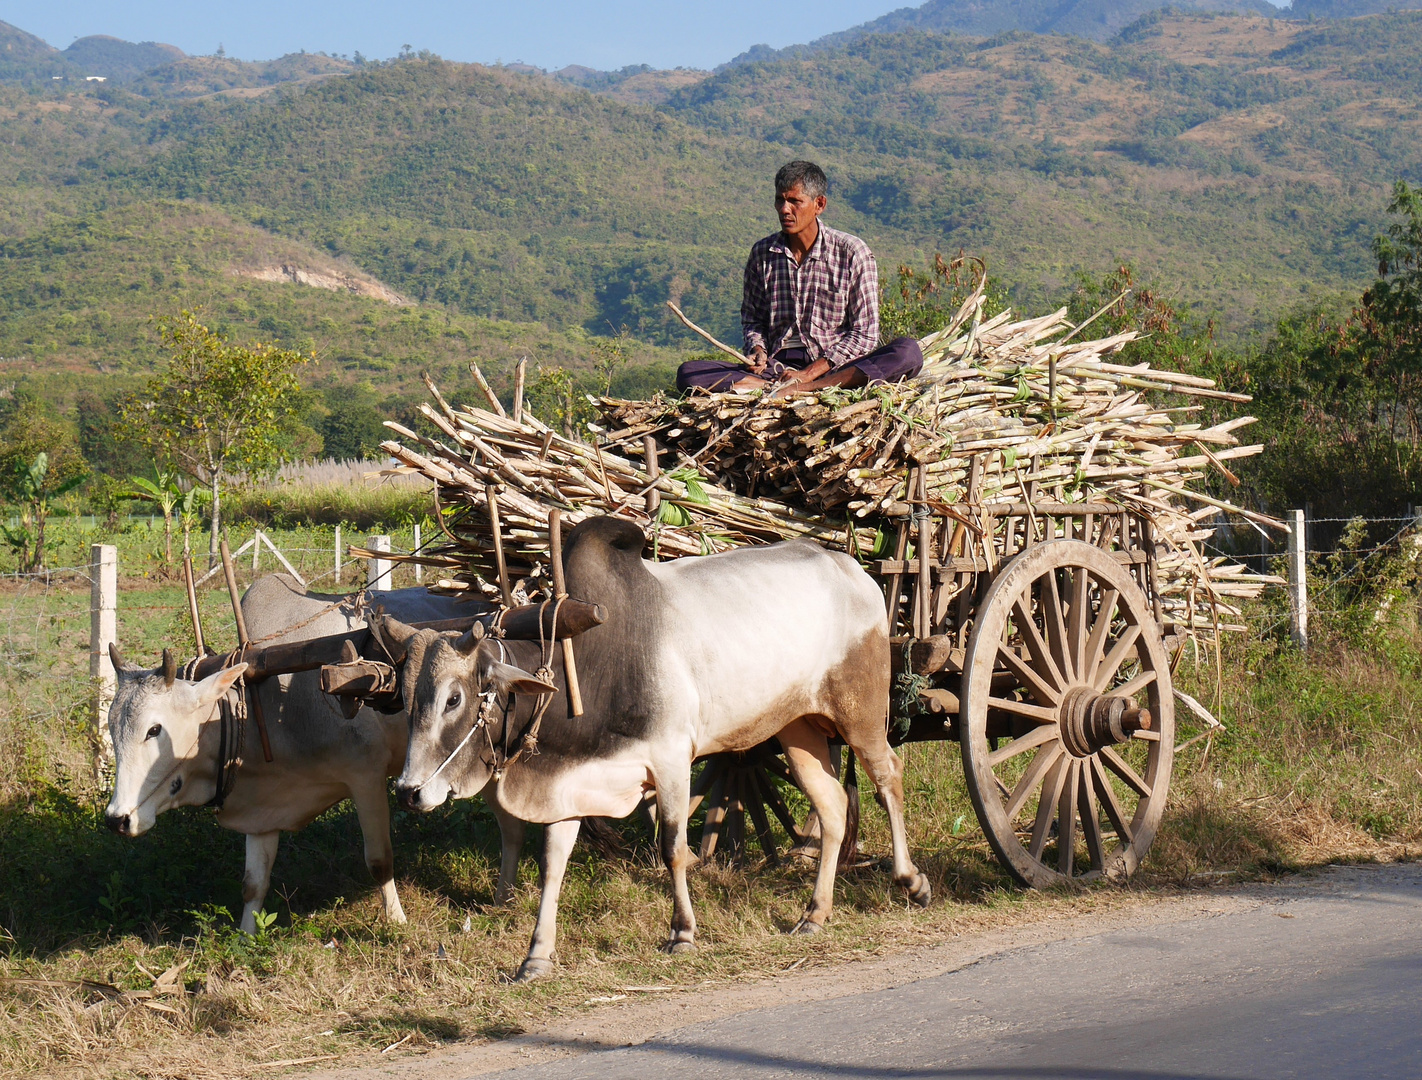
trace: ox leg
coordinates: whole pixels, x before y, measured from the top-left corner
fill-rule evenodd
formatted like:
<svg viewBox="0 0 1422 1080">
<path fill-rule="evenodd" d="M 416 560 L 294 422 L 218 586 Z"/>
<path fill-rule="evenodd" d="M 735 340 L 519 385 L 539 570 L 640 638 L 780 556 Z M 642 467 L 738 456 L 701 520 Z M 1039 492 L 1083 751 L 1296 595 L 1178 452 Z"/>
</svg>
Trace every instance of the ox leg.
<svg viewBox="0 0 1422 1080">
<path fill-rule="evenodd" d="M 821 832 L 820 860 L 814 893 L 804 915 L 792 932 L 810 934 L 819 932 L 831 913 L 837 863 L 846 828 L 848 796 L 836 778 L 826 735 L 803 719 L 796 721 L 778 735 L 793 776 L 810 800 L 818 814 Z"/>
<path fill-rule="evenodd" d="M 674 906 L 669 938 L 662 951 L 674 954 L 693 951 L 696 926 L 687 880 L 687 871 L 698 860 L 687 844 L 687 823 L 690 792 L 690 773 L 687 763 L 690 757 L 689 753 L 679 767 L 656 772 L 656 794 L 660 824 L 660 842 L 663 858 L 672 878 Z"/>
<path fill-rule="evenodd" d="M 390 830 L 390 811 L 385 779 L 382 773 L 378 783 L 354 785 L 350 788 L 363 836 L 365 861 L 372 876 L 380 890 L 383 915 L 390 923 L 403 924 L 407 921 L 395 886 L 393 870 L 393 848 Z"/>
<path fill-rule="evenodd" d="M 501 841 L 501 858 L 499 874 L 494 896 L 494 904 L 505 905 L 511 900 L 517 881 L 517 873 L 525 836 L 525 821 L 510 814 L 486 795 L 486 800 L 499 825 Z"/>
<path fill-rule="evenodd" d="M 554 967 L 552 957 L 556 940 L 558 903 L 567 863 L 576 841 L 581 821 L 574 819 L 550 824 L 545 827 L 545 845 L 543 863 L 541 869 L 541 895 L 538 915 L 528 954 L 517 975 L 516 982 L 526 982 L 550 974 Z"/>
<path fill-rule="evenodd" d="M 917 869 L 909 854 L 904 816 L 903 765 L 885 739 L 879 738 L 867 745 L 851 745 L 859 761 L 871 778 L 889 818 L 892 840 L 894 881 L 906 890 L 912 902 L 925 908 L 931 901 L 932 893 L 928 878 Z"/>
<path fill-rule="evenodd" d="M 260 911 L 269 888 L 271 872 L 278 849 L 281 834 L 277 831 L 266 833 L 246 835 L 246 862 L 243 880 L 242 895 L 244 905 L 240 923 L 241 931 L 249 935 L 256 935 L 255 913 Z"/>
</svg>

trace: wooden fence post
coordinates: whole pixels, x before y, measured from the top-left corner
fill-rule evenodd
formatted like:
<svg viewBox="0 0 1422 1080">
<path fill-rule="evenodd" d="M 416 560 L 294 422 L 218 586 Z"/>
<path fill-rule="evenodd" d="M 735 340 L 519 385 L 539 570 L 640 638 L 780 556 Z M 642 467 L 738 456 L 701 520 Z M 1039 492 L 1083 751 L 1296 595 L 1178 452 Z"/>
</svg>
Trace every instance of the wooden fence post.
<svg viewBox="0 0 1422 1080">
<path fill-rule="evenodd" d="M 419 553 L 422 546 L 422 532 L 420 523 L 415 523 L 413 527 L 413 549 L 415 553 Z M 414 563 L 414 578 L 417 584 L 422 583 L 423 577 L 423 566 L 419 563 Z"/>
<path fill-rule="evenodd" d="M 1288 543 L 1288 573 L 1291 614 L 1291 640 L 1301 649 L 1308 648 L 1308 613 L 1306 571 L 1306 544 L 1305 511 L 1294 509 L 1291 513 Z"/>
<path fill-rule="evenodd" d="M 367 589 L 374 591 L 390 590 L 392 586 L 391 578 L 394 564 L 391 560 L 378 558 L 367 559 Z M 391 537 L 387 535 L 373 535 L 368 538 L 368 547 L 370 551 L 387 552 L 391 551 Z"/>
<path fill-rule="evenodd" d="M 114 697 L 117 679 L 109 654 L 109 645 L 116 643 L 117 550 L 114 545 L 93 544 L 90 553 L 91 607 L 90 674 L 92 683 L 91 718 L 96 734 L 96 770 L 106 781 L 112 771 L 114 759 L 112 742 L 107 723 L 108 711 Z"/>
<path fill-rule="evenodd" d="M 334 571 L 335 583 L 339 586 L 341 582 L 342 567 L 341 556 L 341 527 L 338 523 L 335 527 L 334 558 Z"/>
</svg>

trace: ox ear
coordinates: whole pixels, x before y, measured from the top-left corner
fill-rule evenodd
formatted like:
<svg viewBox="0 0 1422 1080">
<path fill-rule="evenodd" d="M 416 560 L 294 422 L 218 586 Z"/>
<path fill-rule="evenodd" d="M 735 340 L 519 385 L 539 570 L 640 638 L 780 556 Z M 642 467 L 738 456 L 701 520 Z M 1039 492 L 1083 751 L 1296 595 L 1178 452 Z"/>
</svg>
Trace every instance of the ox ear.
<svg viewBox="0 0 1422 1080">
<path fill-rule="evenodd" d="M 488 683 L 502 694 L 516 693 L 536 695 L 557 693 L 557 687 L 538 678 L 520 668 L 498 662 L 491 664 L 487 672 Z"/>
<path fill-rule="evenodd" d="M 239 663 L 229 668 L 225 668 L 194 685 L 202 705 L 214 704 L 227 694 L 234 684 L 238 681 L 248 668 L 247 663 Z"/>
<path fill-rule="evenodd" d="M 416 629 L 384 613 L 382 608 L 370 625 L 377 638 L 395 663 L 403 662 L 411 640 L 418 633 Z"/>
<path fill-rule="evenodd" d="M 455 649 L 463 655 L 468 656 L 474 653 L 479 643 L 485 636 L 485 626 L 479 622 L 475 622 L 469 631 L 459 637 L 454 644 Z"/>
<path fill-rule="evenodd" d="M 166 688 L 171 688 L 177 676 L 177 661 L 171 649 L 165 648 L 162 655 L 162 674 Z"/>
</svg>

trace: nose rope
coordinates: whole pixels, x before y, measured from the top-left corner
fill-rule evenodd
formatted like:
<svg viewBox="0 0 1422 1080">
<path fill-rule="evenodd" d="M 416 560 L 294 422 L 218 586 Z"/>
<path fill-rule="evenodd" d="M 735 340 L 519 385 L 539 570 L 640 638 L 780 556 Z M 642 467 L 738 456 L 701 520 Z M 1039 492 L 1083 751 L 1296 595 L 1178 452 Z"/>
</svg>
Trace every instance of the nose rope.
<svg viewBox="0 0 1422 1080">
<path fill-rule="evenodd" d="M 461 741 L 426 779 L 411 789 L 411 791 L 419 791 L 437 778 L 448 765 L 468 744 L 475 734 L 486 726 L 489 714 L 497 697 L 497 690 L 492 690 L 481 696 L 481 705 L 474 723 Z"/>
</svg>

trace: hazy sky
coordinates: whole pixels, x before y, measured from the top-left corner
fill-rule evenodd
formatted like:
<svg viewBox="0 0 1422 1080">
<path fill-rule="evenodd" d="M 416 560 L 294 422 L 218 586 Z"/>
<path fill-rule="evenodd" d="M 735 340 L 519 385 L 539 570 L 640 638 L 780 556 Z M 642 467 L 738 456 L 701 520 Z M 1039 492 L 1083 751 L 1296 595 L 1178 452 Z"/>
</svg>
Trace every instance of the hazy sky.
<svg viewBox="0 0 1422 1080">
<path fill-rule="evenodd" d="M 905 5 L 905 0 L 824 0 L 786 5 L 743 0 L 580 2 L 573 0 L 465 0 L 410 0 L 394 3 L 365 0 L 205 0 L 49 0 L 0 0 L 0 18 L 63 49 L 78 37 L 103 33 L 133 41 L 153 40 L 173 44 L 192 54 L 208 54 L 222 44 L 229 55 L 244 59 L 268 59 L 300 49 L 383 58 L 395 55 L 405 43 L 459 61 L 521 61 L 552 69 L 575 63 L 608 70 L 642 62 L 658 67 L 712 67 L 762 41 L 778 48 L 841 30 Z"/>
</svg>

